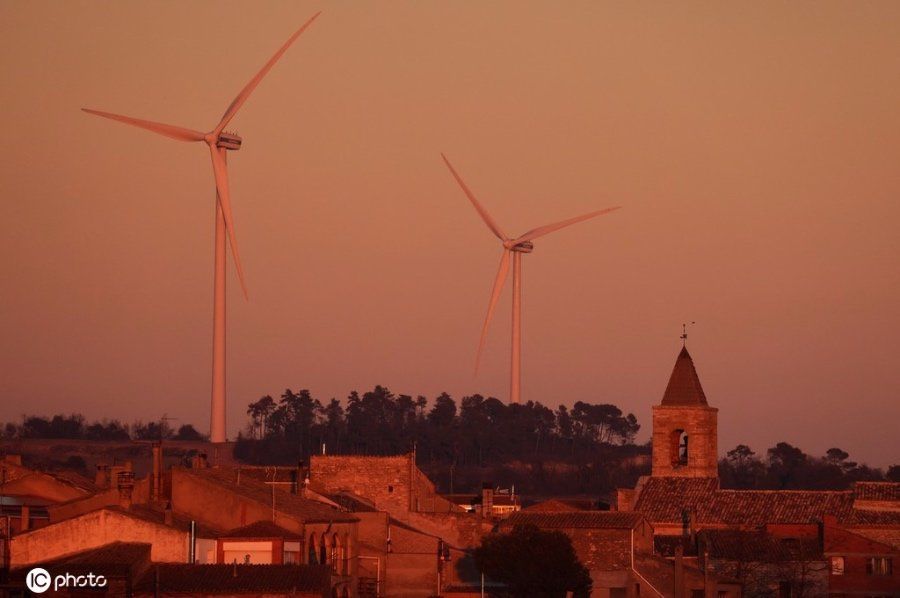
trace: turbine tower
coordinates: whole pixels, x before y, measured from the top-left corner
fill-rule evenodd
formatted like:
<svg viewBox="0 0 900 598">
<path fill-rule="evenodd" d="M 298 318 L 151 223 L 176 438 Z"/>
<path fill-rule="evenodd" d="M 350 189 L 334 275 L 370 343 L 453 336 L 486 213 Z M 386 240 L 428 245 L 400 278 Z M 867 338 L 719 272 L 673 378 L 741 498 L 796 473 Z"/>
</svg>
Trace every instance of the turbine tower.
<svg viewBox="0 0 900 598">
<path fill-rule="evenodd" d="M 603 209 L 572 218 L 533 229 L 516 238 L 509 238 L 477 199 L 451 164 L 445 155 L 441 155 L 448 168 L 487 226 L 502 241 L 503 251 L 491 295 L 476 354 L 475 371 L 477 376 L 481 356 L 494 310 L 507 278 L 511 260 L 513 269 L 512 312 L 512 331 L 510 383 L 510 403 L 519 403 L 521 396 L 521 300 L 522 254 L 533 252 L 533 240 L 563 228 L 618 209 L 620 206 Z"/>
<path fill-rule="evenodd" d="M 180 127 L 84 108 L 85 112 L 142 128 L 180 141 L 193 142 L 205 142 L 209 147 L 216 187 L 214 273 L 214 316 L 210 440 L 215 443 L 226 442 L 225 334 L 225 291 L 226 233 L 245 300 L 248 296 L 235 235 L 228 183 L 226 151 L 240 149 L 243 140 L 238 135 L 224 130 L 263 78 L 294 42 L 321 13 L 316 13 L 287 40 L 233 100 L 214 129 L 206 133 Z"/>
</svg>

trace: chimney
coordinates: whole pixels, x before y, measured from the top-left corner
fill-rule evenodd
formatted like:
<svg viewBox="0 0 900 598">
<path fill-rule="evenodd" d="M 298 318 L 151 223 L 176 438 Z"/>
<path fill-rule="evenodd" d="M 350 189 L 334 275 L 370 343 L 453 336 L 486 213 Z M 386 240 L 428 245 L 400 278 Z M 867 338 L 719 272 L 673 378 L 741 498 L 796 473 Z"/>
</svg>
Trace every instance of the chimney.
<svg viewBox="0 0 900 598">
<path fill-rule="evenodd" d="M 152 445 L 152 469 L 151 492 L 151 501 L 155 502 L 161 500 L 162 470 L 162 449 L 161 442 L 155 441 Z"/>
<path fill-rule="evenodd" d="M 96 467 L 95 483 L 99 488 L 106 489 L 110 488 L 110 466 L 106 464 L 98 464 Z"/>
<path fill-rule="evenodd" d="M 173 525 L 173 512 L 171 502 L 167 502 L 164 512 L 164 523 L 169 526 Z"/>
<path fill-rule="evenodd" d="M 481 510 L 482 517 L 492 517 L 493 511 L 493 485 L 489 483 L 483 483 L 482 494 L 482 512 Z"/>
<path fill-rule="evenodd" d="M 134 472 L 126 470 L 118 473 L 117 483 L 119 495 L 119 505 L 124 509 L 130 509 L 132 505 L 132 497 L 134 486 Z"/>
</svg>

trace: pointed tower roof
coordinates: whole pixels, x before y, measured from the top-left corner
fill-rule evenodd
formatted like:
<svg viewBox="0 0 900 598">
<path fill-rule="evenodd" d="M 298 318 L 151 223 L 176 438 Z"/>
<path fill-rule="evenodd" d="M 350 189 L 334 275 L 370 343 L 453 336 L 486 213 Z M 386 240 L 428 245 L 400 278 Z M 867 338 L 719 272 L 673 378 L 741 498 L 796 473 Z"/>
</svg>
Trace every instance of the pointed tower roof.
<svg viewBox="0 0 900 598">
<path fill-rule="evenodd" d="M 707 401 L 691 357 L 686 348 L 683 347 L 677 359 L 662 400 L 661 405 L 668 406 L 708 406 Z"/>
</svg>

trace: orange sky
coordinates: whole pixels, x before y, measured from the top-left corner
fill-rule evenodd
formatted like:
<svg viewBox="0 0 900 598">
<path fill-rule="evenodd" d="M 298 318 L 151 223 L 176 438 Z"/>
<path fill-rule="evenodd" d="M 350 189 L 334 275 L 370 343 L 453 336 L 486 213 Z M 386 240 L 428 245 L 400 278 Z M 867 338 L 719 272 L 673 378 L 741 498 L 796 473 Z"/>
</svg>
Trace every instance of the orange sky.
<svg viewBox="0 0 900 598">
<path fill-rule="evenodd" d="M 85 106 L 206 130 L 212 127 L 238 90 L 297 26 L 321 8 L 324 14 L 270 73 L 232 123 L 245 142 L 229 159 L 236 227 L 252 300 L 245 304 L 229 265 L 229 430 L 244 424 L 246 404 L 264 394 L 308 386 L 321 400 L 380 383 L 409 394 L 507 394 L 510 290 L 500 303 L 479 379 L 472 378 L 474 352 L 500 250 L 439 159 L 443 150 L 509 234 L 615 203 L 625 209 L 539 240 L 524 261 L 523 398 L 546 403 L 611 402 L 637 414 L 646 433 L 678 351 L 681 321 L 696 320 L 688 342 L 711 404 L 720 407 L 720 449 L 746 442 L 759 452 L 785 439 L 816 455 L 834 444 L 877 466 L 900 461 L 900 267 L 900 3 L 890 2 L 610 4 L 534 2 L 248 3 L 0 2 L 0 150 L 2 275 L 0 421 L 26 413 L 83 412 L 88 418 L 154 419 L 165 413 L 208 429 L 214 189 L 207 151 L 80 113 Z"/>
</svg>

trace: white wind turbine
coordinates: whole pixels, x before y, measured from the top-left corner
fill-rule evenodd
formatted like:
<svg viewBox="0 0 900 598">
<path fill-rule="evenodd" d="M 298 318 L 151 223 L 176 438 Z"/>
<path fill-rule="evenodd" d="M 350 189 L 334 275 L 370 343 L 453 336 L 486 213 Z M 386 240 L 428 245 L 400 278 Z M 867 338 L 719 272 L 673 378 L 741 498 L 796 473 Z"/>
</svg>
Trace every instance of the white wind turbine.
<svg viewBox="0 0 900 598">
<path fill-rule="evenodd" d="M 511 257 L 513 264 L 512 320 L 511 373 L 510 388 L 510 403 L 519 403 L 521 391 L 521 291 L 522 254 L 533 252 L 533 240 L 563 228 L 618 209 L 620 206 L 603 209 L 533 229 L 516 238 L 508 237 L 477 199 L 453 167 L 445 155 L 441 155 L 448 168 L 487 226 L 502 241 L 503 251 L 495 280 L 480 338 L 476 356 L 475 371 L 477 375 L 481 355 L 494 310 L 505 283 L 509 270 Z"/>
<path fill-rule="evenodd" d="M 226 159 L 226 151 L 240 149 L 242 140 L 237 134 L 223 131 L 263 78 L 291 45 L 321 13 L 316 13 L 291 36 L 240 92 L 228 107 L 215 128 L 206 133 L 180 127 L 84 108 L 86 112 L 142 128 L 180 141 L 193 142 L 206 142 L 210 151 L 217 192 L 215 227 L 215 242 L 213 362 L 210 436 L 212 442 L 225 442 L 226 436 L 225 381 L 225 289 L 226 232 L 244 297 L 248 296 L 235 235 L 229 192 Z"/>
</svg>

